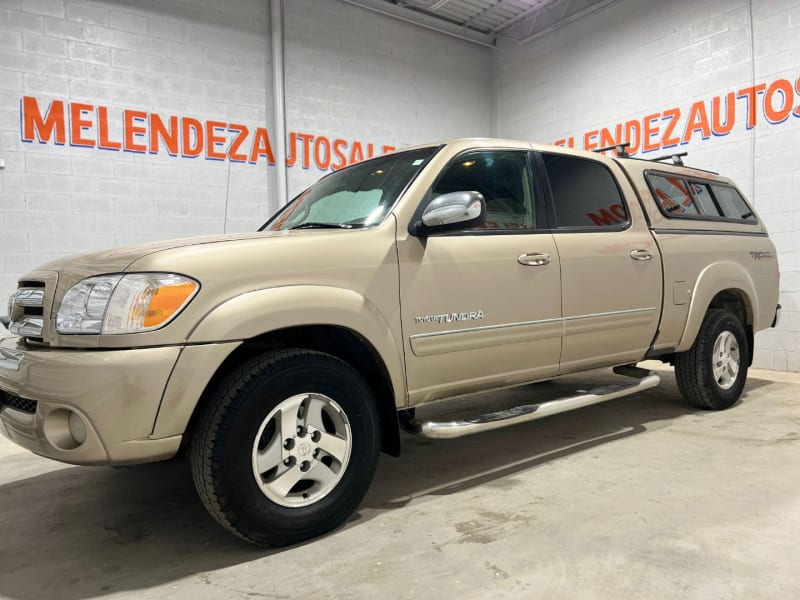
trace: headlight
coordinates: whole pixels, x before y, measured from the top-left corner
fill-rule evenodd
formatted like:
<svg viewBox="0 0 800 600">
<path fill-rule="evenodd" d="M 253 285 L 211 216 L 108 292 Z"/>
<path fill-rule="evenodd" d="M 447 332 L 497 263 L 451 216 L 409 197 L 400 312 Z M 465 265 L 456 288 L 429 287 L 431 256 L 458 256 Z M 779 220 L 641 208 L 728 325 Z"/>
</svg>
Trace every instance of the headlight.
<svg viewBox="0 0 800 600">
<path fill-rule="evenodd" d="M 114 334 L 147 331 L 164 326 L 186 306 L 199 289 L 199 284 L 192 279 L 181 275 L 162 273 L 142 273 L 137 274 L 100 276 L 87 278 L 74 285 L 64 296 L 57 314 L 56 329 L 60 334 Z"/>
</svg>

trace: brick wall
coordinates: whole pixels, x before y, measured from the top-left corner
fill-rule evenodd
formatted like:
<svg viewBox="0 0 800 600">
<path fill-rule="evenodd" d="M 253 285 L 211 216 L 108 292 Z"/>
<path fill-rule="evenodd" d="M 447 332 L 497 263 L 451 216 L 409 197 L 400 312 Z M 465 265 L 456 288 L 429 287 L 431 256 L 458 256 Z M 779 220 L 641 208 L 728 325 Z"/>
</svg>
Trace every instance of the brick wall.
<svg viewBox="0 0 800 600">
<path fill-rule="evenodd" d="M 678 128 L 680 134 L 694 103 L 702 100 L 709 107 L 714 98 L 761 83 L 785 79 L 795 85 L 800 77 L 800 5 L 791 0 L 713 0 L 706 2 L 681 1 L 656 3 L 633 0 L 618 1 L 549 35 L 524 45 L 502 41 L 494 54 L 496 93 L 493 133 L 547 142 L 574 139 L 575 146 L 583 147 L 586 134 L 590 145 L 600 140 L 591 132 L 636 120 L 677 107 L 683 112 Z M 671 151 L 689 151 L 688 164 L 721 172 L 734 178 L 765 220 L 778 249 L 781 272 L 781 300 L 784 310 L 780 328 L 759 333 L 756 340 L 755 365 L 800 372 L 800 204 L 796 201 L 800 184 L 800 117 L 790 115 L 777 124 L 768 123 L 762 106 L 765 90 L 758 93 L 756 127 L 747 128 L 746 97 L 736 100 L 737 121 L 729 135 L 703 137 L 702 130 L 692 134 L 688 143 L 639 155 L 654 156 Z M 782 108 L 781 94 L 772 94 L 773 109 Z M 794 105 L 800 107 L 800 89 L 794 89 Z M 652 122 L 664 130 L 668 120 L 658 119 Z"/>
<path fill-rule="evenodd" d="M 107 107 L 109 139 L 122 140 L 124 109 L 211 121 L 266 127 L 272 136 L 271 43 L 267 0 L 82 0 L 0 0 L 0 157 L 7 161 L 0 175 L 0 299 L 12 292 L 18 276 L 46 261 L 66 255 L 147 240 L 257 228 L 280 204 L 273 193 L 276 169 L 260 156 L 255 163 L 171 156 L 162 148 L 158 154 L 132 152 L 22 141 L 19 104 L 24 96 L 34 97 L 44 112 L 51 101 L 81 103 Z M 285 3 L 285 37 L 288 131 L 348 141 L 347 156 L 357 140 L 366 156 L 370 143 L 378 154 L 384 145 L 401 146 L 461 135 L 488 135 L 491 106 L 491 53 L 485 49 L 332 0 L 294 0 Z M 301 160 L 289 172 L 289 192 L 294 195 L 325 173 L 312 164 L 306 171 Z M 83 114 L 94 122 L 87 135 L 97 135 L 97 110 Z M 234 134 L 223 130 L 218 133 L 232 141 Z"/>
</svg>

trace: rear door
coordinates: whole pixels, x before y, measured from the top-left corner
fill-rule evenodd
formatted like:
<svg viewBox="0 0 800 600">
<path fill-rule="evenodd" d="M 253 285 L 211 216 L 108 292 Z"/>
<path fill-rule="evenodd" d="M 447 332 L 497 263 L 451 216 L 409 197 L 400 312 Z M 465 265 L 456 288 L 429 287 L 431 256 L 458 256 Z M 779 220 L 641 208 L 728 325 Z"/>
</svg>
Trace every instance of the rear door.
<svg viewBox="0 0 800 600">
<path fill-rule="evenodd" d="M 542 153 L 537 155 L 537 164 L 546 175 L 552 229 L 559 256 L 561 269 L 562 310 L 564 319 L 563 342 L 559 374 L 642 359 L 655 336 L 659 323 L 662 292 L 662 269 L 659 251 L 637 201 L 627 202 L 626 198 L 635 198 L 633 189 L 616 163 L 565 154 Z"/>
</svg>

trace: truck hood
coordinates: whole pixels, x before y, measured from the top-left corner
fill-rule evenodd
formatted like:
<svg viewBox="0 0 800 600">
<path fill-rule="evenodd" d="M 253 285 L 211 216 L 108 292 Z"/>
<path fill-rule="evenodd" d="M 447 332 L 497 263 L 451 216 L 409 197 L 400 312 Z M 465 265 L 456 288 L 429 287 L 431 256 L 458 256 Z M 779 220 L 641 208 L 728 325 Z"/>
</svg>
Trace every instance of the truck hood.
<svg viewBox="0 0 800 600">
<path fill-rule="evenodd" d="M 184 238 L 130 245 L 76 256 L 61 258 L 38 267 L 36 271 L 59 271 L 66 269 L 86 276 L 101 273 L 112 273 L 125 271 L 132 263 L 150 254 L 170 249 L 208 244 L 275 237 L 282 237 L 294 233 L 289 231 L 265 231 L 215 235 Z"/>
</svg>

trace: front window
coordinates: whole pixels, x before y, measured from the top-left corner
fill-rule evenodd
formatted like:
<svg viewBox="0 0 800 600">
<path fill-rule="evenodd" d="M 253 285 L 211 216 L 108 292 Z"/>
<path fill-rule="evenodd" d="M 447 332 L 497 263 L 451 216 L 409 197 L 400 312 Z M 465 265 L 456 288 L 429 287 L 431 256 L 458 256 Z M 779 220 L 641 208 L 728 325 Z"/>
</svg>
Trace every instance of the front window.
<svg viewBox="0 0 800 600">
<path fill-rule="evenodd" d="M 337 228 L 346 229 L 361 228 L 380 223 L 390 210 L 401 194 L 436 152 L 438 147 L 429 147 L 392 154 L 362 162 L 324 177 L 302 193 L 264 225 L 260 230 L 274 230 L 325 228 Z"/>
<path fill-rule="evenodd" d="M 459 156 L 447 167 L 432 189 L 432 199 L 449 192 L 468 191 L 476 191 L 481 193 L 485 200 L 487 211 L 487 220 L 477 229 L 502 230 L 520 230 L 535 229 L 536 223 L 535 207 L 528 164 L 527 152 L 511 150 L 481 150 L 466 153 Z"/>
</svg>

